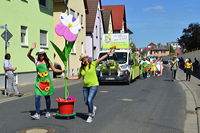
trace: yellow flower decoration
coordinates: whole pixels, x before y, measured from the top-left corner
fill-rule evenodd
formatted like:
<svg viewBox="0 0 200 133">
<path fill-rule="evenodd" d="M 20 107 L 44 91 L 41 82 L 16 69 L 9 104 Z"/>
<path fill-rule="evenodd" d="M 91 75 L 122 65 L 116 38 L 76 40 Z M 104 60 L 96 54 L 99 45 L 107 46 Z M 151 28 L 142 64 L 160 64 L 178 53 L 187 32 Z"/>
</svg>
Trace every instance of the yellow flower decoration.
<svg viewBox="0 0 200 133">
<path fill-rule="evenodd" d="M 38 74 L 40 77 L 44 77 L 48 76 L 48 72 L 47 71 L 42 73 L 38 72 Z"/>
<path fill-rule="evenodd" d="M 44 75 L 42 73 L 38 72 L 38 74 L 40 77 L 44 77 Z"/>
<path fill-rule="evenodd" d="M 45 91 L 49 91 L 50 89 L 50 87 L 46 87 L 45 90 Z"/>
<path fill-rule="evenodd" d="M 47 71 L 43 73 L 45 75 L 43 76 L 48 76 L 48 72 Z"/>
</svg>

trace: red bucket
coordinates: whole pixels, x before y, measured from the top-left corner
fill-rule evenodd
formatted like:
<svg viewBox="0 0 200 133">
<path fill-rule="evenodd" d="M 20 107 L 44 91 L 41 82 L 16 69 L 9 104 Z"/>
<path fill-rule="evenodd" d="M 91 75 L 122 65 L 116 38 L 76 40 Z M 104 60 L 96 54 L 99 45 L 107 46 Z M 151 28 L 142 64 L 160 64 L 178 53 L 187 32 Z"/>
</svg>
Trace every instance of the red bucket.
<svg viewBox="0 0 200 133">
<path fill-rule="evenodd" d="M 67 100 L 59 98 L 55 100 L 58 102 L 58 106 L 59 114 L 65 115 L 69 115 L 74 113 L 74 102 L 76 102 L 76 99 L 72 100 Z"/>
</svg>

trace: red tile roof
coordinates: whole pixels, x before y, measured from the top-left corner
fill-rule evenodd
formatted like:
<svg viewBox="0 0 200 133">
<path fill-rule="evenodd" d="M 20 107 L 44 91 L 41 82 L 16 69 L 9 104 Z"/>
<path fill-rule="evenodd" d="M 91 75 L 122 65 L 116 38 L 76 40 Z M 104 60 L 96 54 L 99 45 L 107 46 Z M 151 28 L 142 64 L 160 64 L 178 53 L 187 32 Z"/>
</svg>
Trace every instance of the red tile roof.
<svg viewBox="0 0 200 133">
<path fill-rule="evenodd" d="M 107 8 L 112 10 L 113 24 L 114 24 L 113 26 L 114 30 L 122 30 L 122 25 L 124 20 L 125 24 L 125 31 L 126 29 L 126 20 L 125 9 L 125 5 L 110 5 L 108 6 L 102 6 L 103 9 L 106 9 Z"/>
<path fill-rule="evenodd" d="M 155 46 L 157 44 L 151 43 L 147 46 Z"/>
</svg>

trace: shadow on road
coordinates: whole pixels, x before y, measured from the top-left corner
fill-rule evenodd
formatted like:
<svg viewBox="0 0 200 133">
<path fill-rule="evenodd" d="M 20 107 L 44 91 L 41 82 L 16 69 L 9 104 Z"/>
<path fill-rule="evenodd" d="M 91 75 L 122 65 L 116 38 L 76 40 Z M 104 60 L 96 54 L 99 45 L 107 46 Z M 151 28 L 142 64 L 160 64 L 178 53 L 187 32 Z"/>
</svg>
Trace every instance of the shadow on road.
<svg viewBox="0 0 200 133">
<path fill-rule="evenodd" d="M 30 110 L 28 111 L 24 111 L 20 113 L 29 113 L 30 115 L 34 115 L 36 111 L 34 110 Z M 50 112 L 55 113 L 57 113 L 58 109 L 57 108 L 53 108 L 53 110 L 52 108 Z M 41 110 L 40 113 L 41 111 L 40 115 L 45 115 L 46 111 L 47 110 Z"/>
<path fill-rule="evenodd" d="M 76 115 L 78 117 L 84 120 L 87 120 L 88 117 L 89 116 L 84 113 L 77 112 Z"/>
<path fill-rule="evenodd" d="M 166 81 L 171 82 L 173 80 L 169 79 L 166 79 L 162 81 Z"/>
<path fill-rule="evenodd" d="M 166 79 L 162 81 L 172 82 L 172 80 L 170 79 Z M 177 82 L 182 82 L 186 80 L 184 80 L 174 80 Z"/>
</svg>

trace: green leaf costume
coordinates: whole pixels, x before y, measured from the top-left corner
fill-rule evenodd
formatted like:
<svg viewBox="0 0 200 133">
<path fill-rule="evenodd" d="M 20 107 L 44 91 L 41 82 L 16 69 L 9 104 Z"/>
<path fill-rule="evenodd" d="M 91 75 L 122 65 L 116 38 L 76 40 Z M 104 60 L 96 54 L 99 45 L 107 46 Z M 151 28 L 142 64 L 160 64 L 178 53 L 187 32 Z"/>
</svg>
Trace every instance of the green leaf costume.
<svg viewBox="0 0 200 133">
<path fill-rule="evenodd" d="M 35 85 L 34 90 L 35 95 L 44 96 L 49 96 L 53 94 L 54 94 L 54 87 L 49 74 L 49 69 L 48 69 L 46 64 L 40 64 L 36 65 L 37 72 L 37 76 Z"/>
<path fill-rule="evenodd" d="M 142 71 L 143 73 L 148 72 L 149 68 L 149 65 L 146 61 L 142 63 Z"/>
</svg>

